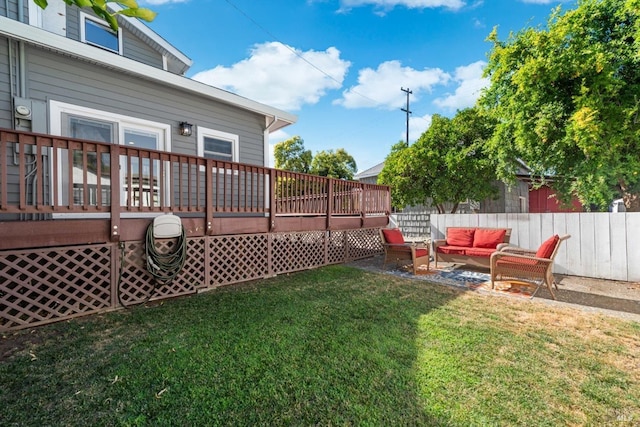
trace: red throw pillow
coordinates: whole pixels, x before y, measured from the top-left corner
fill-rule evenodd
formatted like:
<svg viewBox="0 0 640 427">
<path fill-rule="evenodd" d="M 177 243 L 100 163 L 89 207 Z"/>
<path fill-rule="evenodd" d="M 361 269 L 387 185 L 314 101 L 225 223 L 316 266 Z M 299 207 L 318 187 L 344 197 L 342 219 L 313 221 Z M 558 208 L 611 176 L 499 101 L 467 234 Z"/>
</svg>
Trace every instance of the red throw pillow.
<svg viewBox="0 0 640 427">
<path fill-rule="evenodd" d="M 535 256 L 539 258 L 550 258 L 559 240 L 559 235 L 554 235 L 541 244 L 537 251 Z"/>
<path fill-rule="evenodd" d="M 401 232 L 398 228 L 394 228 L 396 229 L 384 229 L 382 230 L 385 240 L 387 244 L 404 244 L 405 242 L 404 238 Z"/>
<path fill-rule="evenodd" d="M 448 246 L 453 246 L 472 247 L 473 245 L 474 233 L 475 229 L 461 228 L 449 228 L 447 231 L 446 241 Z"/>
<path fill-rule="evenodd" d="M 497 245 L 504 242 L 504 238 L 506 233 L 506 229 L 476 229 L 474 234 L 473 247 L 482 248 L 486 248 L 495 249 Z"/>
</svg>

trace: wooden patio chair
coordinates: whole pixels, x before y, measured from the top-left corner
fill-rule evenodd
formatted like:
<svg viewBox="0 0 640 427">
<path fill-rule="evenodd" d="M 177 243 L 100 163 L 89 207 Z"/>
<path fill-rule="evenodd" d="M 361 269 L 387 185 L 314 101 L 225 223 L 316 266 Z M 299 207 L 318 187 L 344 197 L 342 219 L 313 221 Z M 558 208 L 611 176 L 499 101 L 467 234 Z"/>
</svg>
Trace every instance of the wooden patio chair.
<svg viewBox="0 0 640 427">
<path fill-rule="evenodd" d="M 395 261 L 397 265 L 402 261 L 410 261 L 413 265 L 413 275 L 417 274 L 419 266 L 426 265 L 428 271 L 430 266 L 429 253 L 429 248 L 428 244 L 409 243 L 405 242 L 402 232 L 396 228 L 394 229 L 380 229 L 380 237 L 385 252 L 385 256 L 383 264 L 383 269 L 389 261 Z"/>
<path fill-rule="evenodd" d="M 553 287 L 558 288 L 552 273 L 554 259 L 562 242 L 570 237 L 570 235 L 561 236 L 555 235 L 548 239 L 536 250 L 531 250 L 510 246 L 505 247 L 493 253 L 490 260 L 492 290 L 494 288 L 496 279 L 502 279 L 506 277 L 514 278 L 532 282 L 539 286 L 544 283 L 552 295 L 553 299 L 557 299 Z"/>
</svg>

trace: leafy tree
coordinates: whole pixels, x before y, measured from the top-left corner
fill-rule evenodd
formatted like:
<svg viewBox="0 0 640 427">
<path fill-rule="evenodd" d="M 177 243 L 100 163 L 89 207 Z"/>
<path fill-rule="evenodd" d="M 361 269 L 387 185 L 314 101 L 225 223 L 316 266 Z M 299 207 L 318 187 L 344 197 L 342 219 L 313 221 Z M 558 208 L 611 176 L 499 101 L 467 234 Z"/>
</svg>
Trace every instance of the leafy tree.
<svg viewBox="0 0 640 427">
<path fill-rule="evenodd" d="M 119 14 L 130 17 L 138 18 L 149 22 L 156 18 L 157 13 L 145 8 L 140 8 L 135 0 L 118 0 L 114 1 L 108 0 L 63 0 L 67 5 L 74 6 L 81 8 L 91 8 L 94 12 L 98 16 L 105 20 L 114 31 L 118 31 L 118 24 L 115 15 Z M 108 10 L 107 5 L 109 2 L 121 5 L 123 9 L 117 12 L 113 13 Z M 44 10 L 48 5 L 47 0 L 35 0 L 33 1 Z"/>
<path fill-rule="evenodd" d="M 565 203 L 575 194 L 585 206 L 596 205 L 603 208 L 621 193 L 628 211 L 640 211 L 640 61 L 640 0 L 581 0 L 576 8 L 565 13 L 558 7 L 553 11 L 545 28 L 528 28 L 509 36 L 505 42 L 499 40 L 495 28 L 488 39 L 493 45 L 485 72 L 492 84 L 478 101 L 498 123 L 490 144 L 490 150 L 497 163 L 500 177 L 505 180 L 514 178 L 513 160 L 520 157 L 544 183 L 544 176 L 553 175 L 554 189 Z"/>
<path fill-rule="evenodd" d="M 304 173 L 309 173 L 311 169 L 312 158 L 312 154 L 310 150 L 305 150 L 303 139 L 298 136 L 294 136 L 294 137 L 276 144 L 274 148 L 275 168 Z"/>
<path fill-rule="evenodd" d="M 354 175 L 357 171 L 357 166 L 354 158 L 350 155 L 342 148 L 335 150 L 319 151 L 313 158 L 311 166 L 311 173 L 318 175 L 340 179 L 352 180 Z"/>
<path fill-rule="evenodd" d="M 379 183 L 390 185 L 392 189 L 392 203 L 397 208 L 425 203 L 429 197 L 440 213 L 444 213 L 444 203 L 453 202 L 452 213 L 456 211 L 459 202 L 467 199 L 482 200 L 496 195 L 497 189 L 494 184 L 496 177 L 494 165 L 483 149 L 485 142 L 493 135 L 494 124 L 492 120 L 479 114 L 475 108 L 459 111 L 452 120 L 439 115 L 434 115 L 430 126 L 413 145 L 408 146 L 402 141 L 393 146 L 378 180 Z"/>
</svg>

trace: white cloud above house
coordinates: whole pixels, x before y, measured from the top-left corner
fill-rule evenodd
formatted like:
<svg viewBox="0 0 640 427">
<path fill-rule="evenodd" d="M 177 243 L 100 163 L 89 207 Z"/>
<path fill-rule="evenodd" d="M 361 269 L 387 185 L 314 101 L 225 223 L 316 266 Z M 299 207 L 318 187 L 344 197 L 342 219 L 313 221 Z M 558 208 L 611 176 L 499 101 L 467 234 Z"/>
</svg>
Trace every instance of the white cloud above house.
<svg viewBox="0 0 640 427">
<path fill-rule="evenodd" d="M 412 91 L 412 102 L 419 100 L 421 93 L 430 92 L 436 86 L 445 84 L 452 78 L 449 74 L 438 68 L 426 68 L 422 70 L 417 70 L 410 67 L 403 67 L 400 62 L 395 60 L 385 62 L 379 65 L 377 69 L 366 68 L 359 71 L 357 85 L 345 90 L 341 99 L 335 100 L 334 104 L 341 105 L 347 108 L 382 108 L 391 110 L 404 106 L 406 101 L 406 94 L 401 91 L 401 87 L 407 88 Z"/>
<path fill-rule="evenodd" d="M 340 0 L 340 11 L 347 11 L 353 8 L 363 6 L 373 6 L 379 10 L 388 11 L 398 6 L 405 7 L 411 9 L 444 8 L 452 10 L 457 10 L 465 6 L 465 2 L 461 0 Z"/>
<path fill-rule="evenodd" d="M 468 65 L 456 68 L 453 79 L 457 84 L 455 92 L 447 94 L 434 100 L 434 104 L 441 108 L 445 109 L 454 110 L 461 109 L 473 106 L 481 94 L 481 90 L 489 85 L 489 78 L 482 78 L 483 69 L 487 63 L 483 61 L 478 61 Z"/>
<path fill-rule="evenodd" d="M 330 90 L 341 88 L 343 81 L 351 63 L 340 58 L 340 51 L 334 47 L 330 47 L 324 51 L 302 51 L 278 42 L 267 42 L 253 47 L 248 58 L 238 62 L 229 67 L 221 66 L 195 74 L 192 79 L 233 92 L 284 110 L 299 110 L 304 104 L 315 104 Z"/>
<path fill-rule="evenodd" d="M 410 142 L 414 142 L 431 126 L 432 120 L 432 115 L 427 114 L 423 116 L 410 117 L 409 122 L 409 138 Z M 402 134 L 401 139 L 404 140 L 406 139 L 406 132 Z"/>
</svg>

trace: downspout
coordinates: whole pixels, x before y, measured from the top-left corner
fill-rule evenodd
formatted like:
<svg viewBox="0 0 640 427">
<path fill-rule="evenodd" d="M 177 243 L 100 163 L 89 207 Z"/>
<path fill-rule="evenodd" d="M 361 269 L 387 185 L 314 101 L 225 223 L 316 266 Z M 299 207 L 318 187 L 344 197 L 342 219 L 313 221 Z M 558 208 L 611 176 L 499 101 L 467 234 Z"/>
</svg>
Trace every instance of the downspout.
<svg viewBox="0 0 640 427">
<path fill-rule="evenodd" d="M 26 95 L 26 88 L 25 53 L 24 42 L 19 40 L 18 44 L 19 52 L 19 77 L 20 87 L 19 96 L 25 99 Z M 25 24 L 24 11 L 24 0 L 17 0 L 18 14 L 18 21 Z"/>
<path fill-rule="evenodd" d="M 14 71 L 13 50 L 13 40 L 9 37 L 7 38 L 8 48 L 8 57 L 9 77 L 9 81 L 10 97 L 12 101 L 15 94 L 14 85 L 15 83 L 13 69 Z M 11 119 L 15 126 L 15 121 L 13 107 L 11 110 Z M 5 0 L 5 9 L 9 12 L 9 0 Z"/>
<path fill-rule="evenodd" d="M 272 123 L 267 124 L 264 131 L 264 163 L 265 167 L 269 167 L 269 132 L 272 126 L 278 121 L 278 117 L 274 116 L 272 121 L 270 122 Z"/>
</svg>

